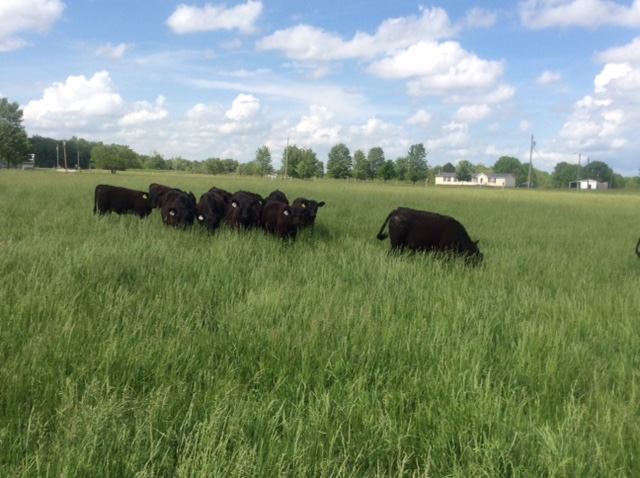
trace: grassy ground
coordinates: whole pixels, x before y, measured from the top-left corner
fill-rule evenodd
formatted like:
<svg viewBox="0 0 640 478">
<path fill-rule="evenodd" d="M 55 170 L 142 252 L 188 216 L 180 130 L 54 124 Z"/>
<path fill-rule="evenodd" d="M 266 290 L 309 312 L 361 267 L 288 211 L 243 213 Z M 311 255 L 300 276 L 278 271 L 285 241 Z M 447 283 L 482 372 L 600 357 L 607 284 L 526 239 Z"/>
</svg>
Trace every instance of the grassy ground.
<svg viewBox="0 0 640 478">
<path fill-rule="evenodd" d="M 271 476 L 506 476 L 640 476 L 640 263 L 633 250 L 640 234 L 640 195 L 510 190 L 428 188 L 390 184 L 266 180 L 141 173 L 59 173 L 44 171 L 1 171 L 0 176 L 0 278 L 0 476 L 138 476 L 220 477 Z M 144 221 L 132 216 L 95 217 L 91 214 L 94 186 L 102 182 L 145 190 L 154 180 L 201 194 L 212 186 L 266 193 L 279 187 L 292 199 L 301 196 L 326 201 L 313 231 L 303 231 L 291 245 L 260 233 L 243 234 L 224 229 L 211 236 L 196 228 L 186 231 L 165 228 L 156 212 Z M 484 267 L 474 268 L 424 255 L 389 257 L 389 243 L 374 239 L 387 213 L 400 205 L 452 215 L 463 223 L 486 257 Z"/>
</svg>

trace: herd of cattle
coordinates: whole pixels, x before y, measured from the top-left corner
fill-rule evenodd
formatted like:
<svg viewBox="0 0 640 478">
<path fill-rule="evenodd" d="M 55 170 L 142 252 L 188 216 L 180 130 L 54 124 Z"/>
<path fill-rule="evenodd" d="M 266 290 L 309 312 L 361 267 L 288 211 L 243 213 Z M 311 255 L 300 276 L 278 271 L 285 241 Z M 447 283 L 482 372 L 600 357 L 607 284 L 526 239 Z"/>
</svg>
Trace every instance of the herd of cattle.
<svg viewBox="0 0 640 478">
<path fill-rule="evenodd" d="M 156 208 L 161 211 L 162 221 L 169 226 L 185 228 L 197 222 L 213 234 L 224 220 L 232 229 L 262 229 L 286 239 L 295 239 L 299 228 L 312 227 L 316 220 L 318 209 L 326 203 L 299 197 L 290 203 L 283 191 L 275 190 L 264 198 L 258 194 L 241 190 L 234 193 L 215 187 L 204 193 L 197 202 L 193 193 L 152 182 L 147 192 L 122 187 L 102 184 L 95 187 L 93 213 L 105 214 L 113 212 L 119 214 L 135 214 L 142 218 L 147 217 Z M 429 252 L 445 251 L 462 256 L 470 263 L 477 264 L 484 259 L 477 246 L 478 241 L 472 241 L 464 227 L 452 217 L 403 207 L 398 207 L 387 216 L 377 236 L 380 241 L 390 237 L 391 252 L 401 252 L 405 249 Z M 382 233 L 388 224 L 388 234 Z"/>
</svg>

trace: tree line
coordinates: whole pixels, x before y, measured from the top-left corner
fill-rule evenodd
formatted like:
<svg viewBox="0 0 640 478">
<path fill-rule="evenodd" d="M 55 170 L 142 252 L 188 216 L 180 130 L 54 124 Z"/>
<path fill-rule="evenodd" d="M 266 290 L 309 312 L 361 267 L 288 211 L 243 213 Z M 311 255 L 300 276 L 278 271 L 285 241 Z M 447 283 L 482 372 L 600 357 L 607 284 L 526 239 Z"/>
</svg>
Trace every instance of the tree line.
<svg viewBox="0 0 640 478">
<path fill-rule="evenodd" d="M 451 163 L 430 167 L 427 161 L 427 151 L 422 143 L 411 145 L 406 154 L 393 160 L 386 158 L 383 149 L 377 146 L 366 151 L 359 149 L 352 153 L 344 143 L 333 146 L 328 154 L 326 166 L 311 148 L 301 148 L 295 145 L 287 145 L 282 153 L 279 170 L 274 169 L 270 147 L 263 145 L 257 149 L 253 160 L 243 163 L 231 158 L 212 157 L 202 160 L 188 160 L 181 157 L 164 158 L 159 152 L 143 155 L 136 153 L 129 146 L 90 141 L 75 137 L 62 140 L 35 135 L 28 137 L 22 125 L 22 111 L 17 103 L 11 103 L 5 98 L 0 98 L 0 160 L 9 165 L 19 165 L 31 154 L 35 154 L 35 166 L 43 168 L 86 169 L 93 168 L 109 170 L 113 173 L 130 169 L 170 170 L 213 175 L 234 174 L 253 176 L 278 176 L 304 179 L 325 177 L 339 179 L 421 182 L 434 183 L 435 176 L 441 172 L 454 173 L 459 181 L 470 181 L 475 173 L 507 173 L 515 175 L 517 184 L 530 182 L 542 188 L 567 188 L 571 182 L 581 179 L 590 179 L 608 183 L 611 188 L 640 188 L 640 175 L 628 179 L 616 173 L 603 161 L 595 161 L 584 164 L 557 163 L 552 174 L 532 167 L 514 157 L 502 156 L 492 165 L 474 164 L 467 160 L 460 160 L 455 166 Z"/>
</svg>

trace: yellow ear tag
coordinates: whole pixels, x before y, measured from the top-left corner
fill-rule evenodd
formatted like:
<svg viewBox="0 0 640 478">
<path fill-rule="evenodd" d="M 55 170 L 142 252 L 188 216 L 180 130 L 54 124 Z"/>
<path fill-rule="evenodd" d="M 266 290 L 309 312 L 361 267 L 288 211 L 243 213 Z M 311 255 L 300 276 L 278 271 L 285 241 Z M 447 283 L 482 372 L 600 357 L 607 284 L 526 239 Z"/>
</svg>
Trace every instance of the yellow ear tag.
<svg viewBox="0 0 640 478">
<path fill-rule="evenodd" d="M 306 208 L 306 204 L 304 203 L 300 206 L 302 206 L 302 208 Z"/>
<path fill-rule="evenodd" d="M 143 199 L 147 199 L 148 197 L 148 195 L 147 194 L 143 194 Z"/>
</svg>

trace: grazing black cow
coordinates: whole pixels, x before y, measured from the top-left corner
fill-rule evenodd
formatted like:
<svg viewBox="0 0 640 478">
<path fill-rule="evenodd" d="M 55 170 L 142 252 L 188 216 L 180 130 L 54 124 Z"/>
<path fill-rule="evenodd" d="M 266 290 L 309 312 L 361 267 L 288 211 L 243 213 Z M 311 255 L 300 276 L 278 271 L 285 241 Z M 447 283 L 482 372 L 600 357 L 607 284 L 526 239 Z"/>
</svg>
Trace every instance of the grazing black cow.
<svg viewBox="0 0 640 478">
<path fill-rule="evenodd" d="M 297 232 L 297 226 L 294 222 L 293 214 L 291 206 L 279 201 L 266 201 L 262 216 L 262 224 L 265 230 L 270 233 L 275 234 L 285 239 L 295 239 Z"/>
<path fill-rule="evenodd" d="M 640 239 L 639 239 L 635 250 L 638 257 L 640 258 Z"/>
<path fill-rule="evenodd" d="M 122 187 L 101 184 L 96 186 L 94 196 L 94 204 L 93 213 L 106 214 L 112 212 L 119 214 L 133 214 L 137 215 L 141 218 L 148 216 L 152 210 L 150 198 L 148 192 L 135 190 Z"/>
<path fill-rule="evenodd" d="M 446 216 L 431 212 L 416 210 L 404 207 L 400 207 L 390 212 L 377 235 L 378 240 L 383 240 L 390 236 L 391 246 L 391 251 L 402 252 L 405 247 L 411 250 L 417 251 L 434 252 L 441 251 L 463 256 L 471 263 L 478 263 L 482 261 L 483 257 L 477 246 L 479 241 L 472 241 L 462 224 L 450 216 Z M 389 228 L 389 234 L 382 234 L 388 222 Z"/>
<path fill-rule="evenodd" d="M 186 193 L 177 189 L 172 189 L 162 195 L 162 219 L 165 224 L 169 226 L 180 227 L 185 228 L 192 225 L 198 212 L 197 205 L 194 195 L 190 192 Z"/>
<path fill-rule="evenodd" d="M 265 201 L 275 201 L 284 203 L 288 205 L 289 205 L 289 201 L 286 195 L 282 191 L 278 190 L 273 190 L 265 199 Z"/>
<path fill-rule="evenodd" d="M 213 234 L 220 224 L 225 215 L 227 204 L 224 195 L 216 191 L 211 191 L 211 190 L 201 195 L 200 199 L 197 206 L 198 212 L 197 220 L 202 226 L 206 227 L 209 233 Z"/>
<path fill-rule="evenodd" d="M 151 204 L 152 208 L 162 208 L 162 202 L 164 194 L 174 188 L 156 183 L 151 183 L 149 186 L 149 195 L 151 200 Z"/>
<path fill-rule="evenodd" d="M 259 228 L 261 224 L 264 200 L 260 195 L 254 193 L 243 191 L 237 191 L 232 196 L 225 214 L 225 219 L 230 226 L 237 229 L 243 228 L 244 229 Z"/>
<path fill-rule="evenodd" d="M 232 195 L 231 193 L 225 190 L 214 186 L 207 192 L 214 192 L 222 196 L 227 206 L 230 202 Z"/>
<path fill-rule="evenodd" d="M 301 227 L 310 227 L 314 226 L 317 214 L 319 208 L 325 205 L 324 201 L 319 202 L 300 197 L 295 199 L 292 204 L 292 207 L 294 211 L 294 216 L 298 225 Z"/>
</svg>

